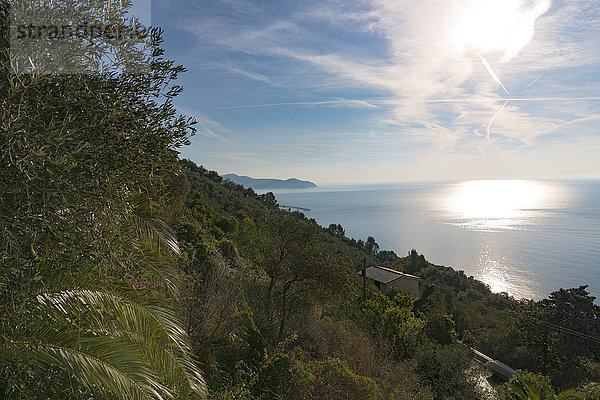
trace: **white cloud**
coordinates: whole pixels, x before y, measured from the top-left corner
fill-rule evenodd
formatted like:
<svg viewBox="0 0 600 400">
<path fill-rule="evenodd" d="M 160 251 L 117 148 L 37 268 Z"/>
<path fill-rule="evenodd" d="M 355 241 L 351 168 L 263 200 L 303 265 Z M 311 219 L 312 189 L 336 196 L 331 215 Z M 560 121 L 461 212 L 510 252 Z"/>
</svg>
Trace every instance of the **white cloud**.
<svg viewBox="0 0 600 400">
<path fill-rule="evenodd" d="M 475 157 L 492 159 L 500 154 L 514 156 L 524 147 L 534 147 L 545 136 L 576 125 L 587 132 L 598 119 L 598 83 L 587 83 L 579 76 L 571 81 L 568 69 L 600 65 L 600 33 L 600 9 L 596 1 L 574 0 L 568 2 L 544 0 L 373 0 L 355 3 L 329 1 L 275 19 L 246 24 L 236 24 L 223 17 L 185 23 L 184 28 L 196 35 L 203 46 L 262 60 L 266 71 L 259 71 L 229 60 L 221 68 L 270 85 L 279 85 L 316 93 L 320 90 L 365 90 L 380 96 L 353 99 L 349 96 L 323 100 L 238 104 L 218 109 L 280 106 L 285 105 L 343 107 L 355 107 L 374 110 L 379 136 L 348 134 L 349 139 L 367 141 L 374 146 L 383 142 L 390 152 L 407 146 L 412 154 L 424 157 L 448 154 L 450 159 Z M 249 13 L 257 14 L 249 3 L 238 4 Z M 344 41 L 345 34 L 363 39 Z M 429 144 L 416 152 L 411 145 Z M 372 49 L 361 41 L 380 44 Z M 501 81 L 510 95 L 498 88 Z"/>
</svg>

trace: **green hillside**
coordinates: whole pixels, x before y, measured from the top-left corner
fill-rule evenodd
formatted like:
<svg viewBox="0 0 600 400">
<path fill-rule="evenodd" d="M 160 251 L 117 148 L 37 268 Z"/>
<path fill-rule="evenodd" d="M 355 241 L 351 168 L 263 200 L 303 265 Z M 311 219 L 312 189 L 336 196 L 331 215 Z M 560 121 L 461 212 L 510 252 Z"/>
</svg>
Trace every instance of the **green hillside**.
<svg viewBox="0 0 600 400">
<path fill-rule="evenodd" d="M 556 291 L 541 301 L 519 300 L 491 292 L 487 285 L 450 268 L 433 265 L 415 250 L 404 256 L 379 248 L 375 238 L 347 238 L 341 224 L 322 227 L 299 212 L 281 211 L 273 193 L 258 194 L 178 155 L 196 131 L 194 118 L 180 115 L 173 101 L 184 89 L 175 82 L 185 68 L 165 58 L 160 28 L 154 28 L 117 46 L 114 42 L 94 41 L 91 50 L 74 58 L 88 62 L 80 73 L 40 73 L 30 57 L 23 73 L 14 74 L 9 45 L 9 1 L 0 0 L 0 235 L 0 399 L 146 400 L 151 399 L 321 400 L 400 399 L 548 399 L 565 398 L 600 399 L 600 309 L 584 287 Z M 419 298 L 393 292 L 383 294 L 369 283 L 364 298 L 358 271 L 364 266 L 382 265 L 422 278 Z M 520 371 L 509 383 L 487 394 L 479 383 L 486 370 L 473 359 L 472 347 Z M 62 17 L 75 3 L 62 0 L 19 5 L 25 10 Z M 76 7 L 82 21 L 103 19 L 102 8 L 84 2 Z M 127 25 L 126 8 L 108 8 L 116 26 Z M 39 42 L 41 61 L 65 62 Z M 144 66 L 144 73 L 127 73 L 132 63 Z M 571 388 L 580 392 L 555 394 Z"/>
<path fill-rule="evenodd" d="M 586 385 L 597 379 L 598 351 L 594 344 L 558 329 L 551 330 L 550 324 L 565 325 L 566 308 L 573 304 L 582 313 L 576 329 L 580 332 L 598 332 L 598 308 L 584 288 L 559 291 L 543 301 L 516 300 L 505 295 L 492 293 L 486 285 L 453 269 L 431 264 L 414 250 L 404 258 L 380 249 L 372 237 L 365 241 L 347 238 L 341 225 L 321 227 L 300 213 L 279 210 L 271 194 L 259 195 L 188 161 L 182 161 L 189 191 L 185 206 L 178 214 L 176 229 L 186 259 L 187 297 L 179 306 L 198 355 L 215 398 L 382 398 L 446 399 L 451 398 L 488 398 L 475 381 L 478 373 L 469 348 L 474 348 L 513 367 L 547 375 L 557 391 Z M 421 298 L 416 301 L 400 293 L 383 296 L 370 284 L 366 303 L 361 299 L 361 281 L 356 274 L 365 259 L 368 265 L 385 265 L 423 278 Z"/>
</svg>

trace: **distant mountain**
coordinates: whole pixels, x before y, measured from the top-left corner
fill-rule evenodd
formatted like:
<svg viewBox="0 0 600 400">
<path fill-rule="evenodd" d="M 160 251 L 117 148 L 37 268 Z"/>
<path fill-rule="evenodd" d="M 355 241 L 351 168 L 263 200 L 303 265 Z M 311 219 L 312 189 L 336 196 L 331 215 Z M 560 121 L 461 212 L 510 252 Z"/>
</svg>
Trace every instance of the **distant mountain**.
<svg viewBox="0 0 600 400">
<path fill-rule="evenodd" d="M 225 174 L 223 178 L 246 187 L 251 187 L 256 190 L 265 189 L 302 189 L 316 187 L 318 186 L 309 181 L 304 181 L 292 178 L 286 180 L 274 179 L 257 179 L 246 176 L 239 176 L 235 174 Z"/>
</svg>

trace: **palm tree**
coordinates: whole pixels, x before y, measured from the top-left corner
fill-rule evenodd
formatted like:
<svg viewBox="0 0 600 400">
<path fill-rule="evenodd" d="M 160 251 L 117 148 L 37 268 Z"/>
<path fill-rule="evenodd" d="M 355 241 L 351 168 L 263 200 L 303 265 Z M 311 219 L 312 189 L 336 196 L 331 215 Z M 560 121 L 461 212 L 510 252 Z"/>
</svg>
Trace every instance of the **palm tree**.
<svg viewBox="0 0 600 400">
<path fill-rule="evenodd" d="M 61 368 L 81 384 L 95 391 L 101 389 L 124 399 L 198 398 L 205 394 L 205 386 L 202 376 L 190 357 L 186 335 L 179 322 L 168 306 L 165 293 L 176 294 L 174 285 L 157 285 L 155 289 L 133 285 L 129 279 L 118 279 L 108 276 L 100 276 L 98 266 L 77 271 L 72 277 L 50 260 L 41 260 L 36 265 L 36 284 L 30 286 L 30 293 L 19 297 L 15 310 L 27 310 L 11 321 L 4 319 L 0 329 L 4 359 L 14 355 L 16 360 Z M 151 213 L 147 204 L 138 196 L 129 226 L 136 248 L 147 253 L 168 247 L 173 252 L 178 252 L 177 242 L 164 222 Z M 153 273 L 163 273 L 157 282 L 165 282 L 169 279 L 160 265 L 154 265 Z"/>
<path fill-rule="evenodd" d="M 529 382 L 520 376 L 516 376 L 503 386 L 500 397 L 503 400 L 577 400 L 586 398 L 583 393 L 572 390 L 566 390 L 558 394 L 554 394 L 550 388 L 533 382 Z"/>
</svg>

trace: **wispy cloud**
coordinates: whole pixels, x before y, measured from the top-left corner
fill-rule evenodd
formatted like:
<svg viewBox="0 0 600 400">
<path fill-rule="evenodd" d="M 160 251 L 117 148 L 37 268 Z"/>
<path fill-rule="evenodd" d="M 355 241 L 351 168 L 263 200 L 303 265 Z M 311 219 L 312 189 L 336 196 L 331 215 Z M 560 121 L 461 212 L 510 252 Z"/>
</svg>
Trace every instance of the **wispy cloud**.
<svg viewBox="0 0 600 400">
<path fill-rule="evenodd" d="M 254 155 L 250 153 L 208 153 L 207 155 L 214 157 L 246 162 L 258 164 L 265 164 L 269 163 L 266 160 L 259 158 Z"/>
<path fill-rule="evenodd" d="M 178 111 L 188 116 L 192 117 L 197 121 L 197 125 L 195 127 L 198 135 L 205 135 L 227 143 L 231 144 L 234 142 L 225 136 L 224 135 L 233 133 L 232 131 L 226 128 L 220 123 L 199 112 L 182 107 L 178 107 Z"/>
<path fill-rule="evenodd" d="M 342 99 L 335 99 L 333 100 L 314 101 L 292 102 L 266 103 L 262 104 L 233 105 L 233 106 L 218 107 L 210 109 L 211 111 L 220 110 L 234 109 L 255 108 L 287 106 L 317 106 L 332 107 L 355 108 L 362 108 L 375 109 L 380 107 L 366 100 Z"/>
<path fill-rule="evenodd" d="M 267 113 L 268 108 L 285 109 L 281 114 L 289 117 L 291 108 L 331 108 L 372 113 L 365 117 L 360 133 L 346 133 L 341 145 L 322 135 L 332 153 L 335 146 L 345 149 L 338 154 L 355 154 L 361 144 L 376 152 L 387 147 L 390 155 L 397 151 L 435 159 L 442 154 L 463 160 L 478 158 L 490 161 L 502 154 L 509 158 L 526 148 L 542 145 L 548 135 L 559 135 L 576 125 L 588 131 L 600 112 L 599 84 L 588 78 L 600 69 L 600 7 L 587 0 L 447 0 L 416 2 L 409 0 L 369 0 L 353 3 L 337 1 L 298 3 L 285 12 L 274 13 L 274 8 L 247 1 L 223 1 L 231 10 L 183 20 L 179 28 L 194 35 L 199 49 L 210 55 L 212 68 L 248 78 L 256 85 L 264 83 L 264 91 L 241 99 L 232 97 L 222 106 L 205 108 L 199 119 L 202 134 L 230 141 L 230 136 L 218 122 L 229 111 Z M 260 157 L 233 154 L 228 156 L 257 161 Z M 296 144 L 295 137 L 282 137 L 289 145 Z M 269 96 L 276 89 L 281 89 L 277 96 Z M 582 67 L 591 69 L 582 75 Z"/>
<path fill-rule="evenodd" d="M 254 72 L 243 70 L 239 68 L 229 64 L 221 64 L 222 68 L 229 71 L 249 78 L 260 82 L 264 82 L 275 86 L 275 84 L 266 76 L 262 74 Z"/>
</svg>

